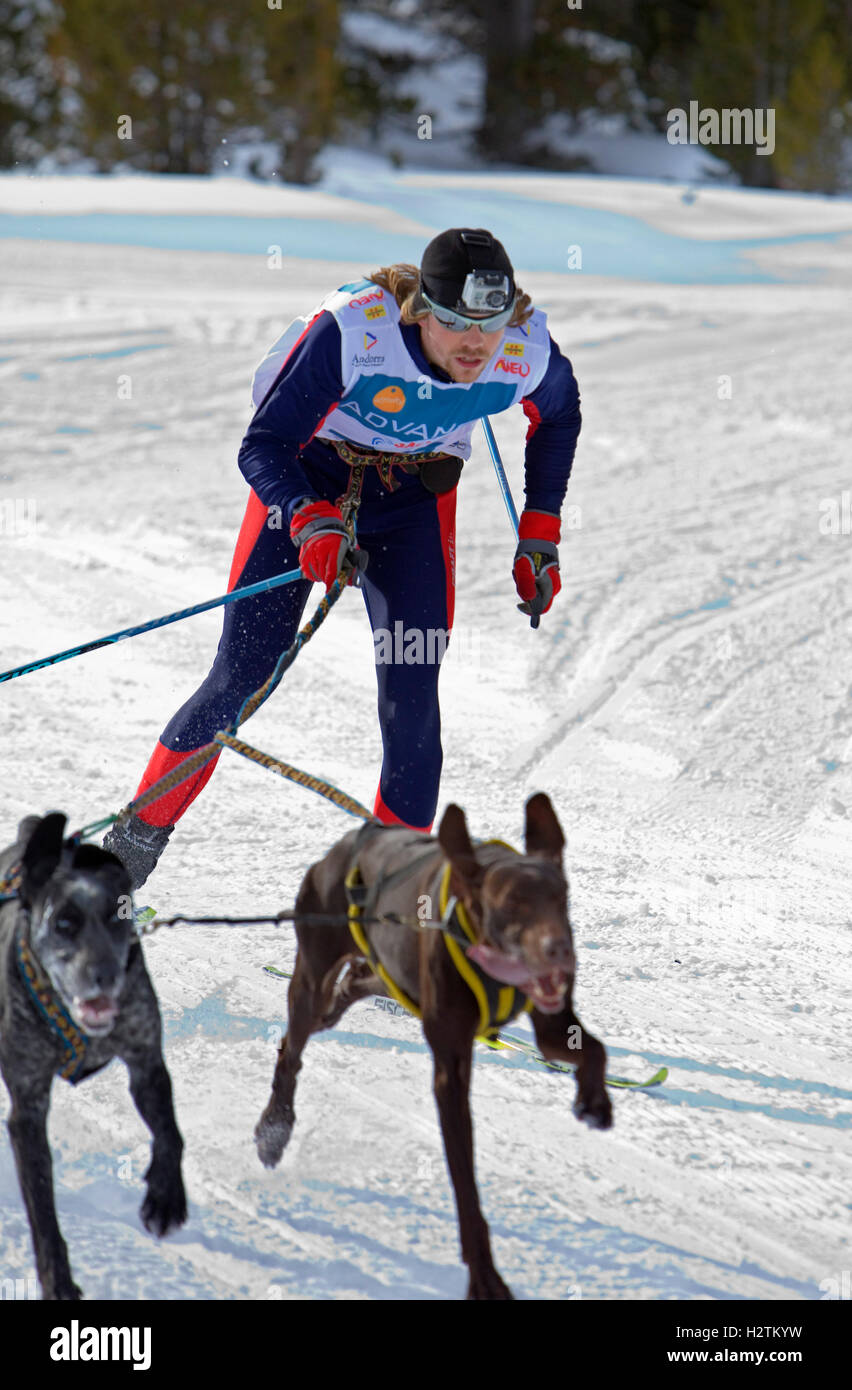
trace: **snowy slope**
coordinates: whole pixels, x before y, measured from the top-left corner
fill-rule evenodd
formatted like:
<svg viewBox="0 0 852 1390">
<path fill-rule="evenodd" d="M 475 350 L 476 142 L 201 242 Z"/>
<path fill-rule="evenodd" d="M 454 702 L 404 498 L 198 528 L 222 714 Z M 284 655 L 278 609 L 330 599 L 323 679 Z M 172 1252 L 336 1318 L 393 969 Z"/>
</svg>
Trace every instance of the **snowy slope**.
<svg viewBox="0 0 852 1390">
<path fill-rule="evenodd" d="M 55 240 L 179 250 L 236 252 L 264 259 L 275 249 L 286 259 L 354 260 L 362 270 L 396 258 L 418 261 L 429 236 L 458 221 L 462 207 L 470 224 L 494 225 L 522 269 L 557 272 L 561 282 L 599 276 L 688 284 L 823 279 L 829 268 L 835 282 L 849 283 L 852 199 L 693 186 L 669 179 L 604 178 L 511 171 L 458 174 L 394 171 L 378 156 L 333 149 L 326 153 L 323 186 L 314 190 L 256 182 L 233 176 L 160 178 L 147 174 L 42 178 L 0 174 L 0 238 Z"/>
<path fill-rule="evenodd" d="M 667 285 L 523 269 L 580 379 L 585 424 L 568 499 L 582 514 L 562 545 L 564 594 L 536 634 L 515 611 L 509 527 L 481 439 L 460 487 L 458 622 L 442 679 L 445 761 L 442 802 L 460 801 L 474 833 L 520 840 L 524 797 L 548 790 L 568 832 L 581 1017 L 609 1046 L 612 1070 L 637 1075 L 668 1064 L 669 1084 L 649 1095 L 613 1092 L 617 1123 L 610 1134 L 590 1133 L 571 1118 L 572 1082 L 486 1054 L 475 1067 L 474 1106 L 480 1186 L 501 1271 L 520 1298 L 819 1298 L 819 1282 L 849 1267 L 852 734 L 848 652 L 852 591 L 852 536 L 822 534 L 820 503 L 849 491 L 848 267 L 838 242 L 763 249 L 761 263 L 788 283 Z M 146 1139 L 117 1064 L 76 1091 L 56 1086 L 51 1121 L 61 1219 L 78 1278 L 88 1295 L 127 1298 L 444 1299 L 464 1293 L 453 1209 L 418 1025 L 364 1003 L 308 1048 L 297 1101 L 298 1125 L 280 1170 L 262 1171 L 250 1135 L 266 1097 L 285 1011 L 283 990 L 260 966 L 293 961 L 287 929 L 183 928 L 151 938 L 145 950 L 163 1006 L 192 1213 L 185 1230 L 158 1246 L 137 1221 Z M 234 460 L 246 417 L 250 369 L 283 324 L 363 264 L 289 259 L 277 274 L 260 257 L 6 240 L 0 284 L 0 501 L 19 499 L 17 534 L 0 536 L 0 634 L 4 667 L 222 592 L 246 493 Z M 20 815 L 59 806 L 76 826 L 118 808 L 130 797 L 159 730 L 207 669 L 220 629 L 215 613 L 4 685 L 0 801 L 6 843 Z M 144 893 L 165 912 L 268 913 L 291 903 L 306 865 L 353 823 L 325 802 L 226 755 Z M 349 593 L 251 727 L 250 740 L 370 801 L 378 769 L 371 640 L 358 595 Z M 0 1269 L 6 1279 L 34 1274 L 9 1146 L 0 1144 Z M 524 421 L 519 412 L 494 421 L 516 497 L 521 497 Z M 756 195 L 725 192 L 718 236 L 754 236 Z M 602 180 L 599 207 L 651 218 L 652 191 Z M 838 233 L 850 226 L 813 199 L 811 232 Z M 310 215 L 345 220 L 345 198 Z M 130 375 L 132 399 L 119 399 L 118 377 Z"/>
</svg>

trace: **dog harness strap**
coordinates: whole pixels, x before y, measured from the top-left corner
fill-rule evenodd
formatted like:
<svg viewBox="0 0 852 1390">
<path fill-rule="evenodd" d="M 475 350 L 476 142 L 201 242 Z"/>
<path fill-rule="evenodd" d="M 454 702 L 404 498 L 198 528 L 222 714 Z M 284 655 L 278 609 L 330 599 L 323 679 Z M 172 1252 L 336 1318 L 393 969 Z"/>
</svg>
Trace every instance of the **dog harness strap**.
<svg viewBox="0 0 852 1390">
<path fill-rule="evenodd" d="M 358 861 L 362 848 L 371 835 L 384 833 L 388 829 L 386 825 L 371 818 L 359 830 L 354 840 L 349 873 L 346 880 L 349 902 L 356 902 L 366 918 L 372 917 L 378 899 L 382 892 L 414 875 L 421 866 L 434 856 L 439 847 L 435 841 L 429 840 L 430 848 L 388 875 L 381 876 L 370 886 L 365 885 L 359 874 L 353 878 L 353 870 L 358 870 Z M 426 838 L 417 832 L 411 831 L 421 839 Z"/>
<path fill-rule="evenodd" d="M 473 993 L 479 1007 L 479 1022 L 476 1036 L 483 1041 L 491 1041 L 502 1025 L 522 1012 L 531 1010 L 534 1004 L 519 989 L 499 983 L 466 956 L 466 947 L 478 941 L 478 935 L 463 904 L 448 891 L 453 867 L 447 862 L 441 873 L 439 892 L 439 908 L 443 939 L 454 965 Z M 348 924 L 355 944 L 387 988 L 392 997 L 414 1016 L 422 1019 L 422 1012 L 392 978 L 379 960 L 363 928 L 363 920 L 372 918 L 380 894 L 386 888 L 404 880 L 433 855 L 437 846 L 433 843 L 428 851 L 370 885 L 365 884 L 357 860 L 366 840 L 374 833 L 383 833 L 386 827 L 376 822 L 367 822 L 355 835 L 349 869 L 344 882 L 348 903 Z M 495 839 L 484 842 L 518 853 L 504 841 Z"/>
<path fill-rule="evenodd" d="M 477 1037 L 486 1042 L 492 1039 L 501 1025 L 509 1021 L 520 1013 L 530 1011 L 534 1004 L 518 989 L 500 984 L 467 956 L 465 948 L 459 941 L 475 944 L 478 939 L 477 933 L 463 904 L 449 894 L 451 865 L 447 863 L 441 879 L 439 906 L 442 922 L 447 924 L 444 934 L 445 945 L 457 969 L 475 996 L 480 1010 L 480 1026 Z M 495 839 L 484 842 L 517 852 L 502 840 Z M 457 922 L 460 930 L 457 934 L 451 930 Z"/>
<path fill-rule="evenodd" d="M 67 1059 L 59 1074 L 64 1079 L 73 1084 L 78 1080 L 90 1039 L 73 1021 L 56 994 L 47 977 L 40 971 L 38 963 L 20 932 L 17 937 L 17 959 L 20 973 L 28 992 L 36 1007 L 66 1050 Z"/>
<path fill-rule="evenodd" d="M 362 848 L 371 835 L 378 832 L 381 827 L 379 822 L 370 819 L 361 826 L 355 836 L 349 868 L 345 881 L 345 886 L 350 909 L 350 920 L 352 906 L 357 907 L 359 919 L 362 914 L 370 916 L 378 895 L 378 887 L 374 885 L 372 890 L 363 882 L 358 865 L 358 859 Z"/>
<path fill-rule="evenodd" d="M 358 948 L 367 959 L 376 974 L 380 977 L 394 999 L 408 1011 L 417 1017 L 422 1019 L 422 1013 L 418 1005 L 405 994 L 388 973 L 378 959 L 363 930 L 360 920 L 362 907 L 357 899 L 360 895 L 358 890 L 363 890 L 366 898 L 367 892 L 356 863 L 350 870 L 344 882 L 349 899 L 348 920 L 351 934 Z"/>
</svg>

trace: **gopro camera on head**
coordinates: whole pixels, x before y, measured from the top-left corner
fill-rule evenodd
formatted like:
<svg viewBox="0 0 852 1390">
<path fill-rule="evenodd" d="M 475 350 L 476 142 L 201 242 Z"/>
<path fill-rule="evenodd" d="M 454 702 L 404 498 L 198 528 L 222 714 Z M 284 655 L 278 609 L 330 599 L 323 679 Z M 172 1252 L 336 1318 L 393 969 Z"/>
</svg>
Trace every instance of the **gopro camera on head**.
<svg viewBox="0 0 852 1390">
<path fill-rule="evenodd" d="M 510 300 L 510 289 L 508 277 L 499 271 L 474 271 L 469 273 L 465 281 L 461 297 L 461 303 L 466 308 L 475 312 L 486 313 L 493 313 L 505 308 Z"/>
</svg>

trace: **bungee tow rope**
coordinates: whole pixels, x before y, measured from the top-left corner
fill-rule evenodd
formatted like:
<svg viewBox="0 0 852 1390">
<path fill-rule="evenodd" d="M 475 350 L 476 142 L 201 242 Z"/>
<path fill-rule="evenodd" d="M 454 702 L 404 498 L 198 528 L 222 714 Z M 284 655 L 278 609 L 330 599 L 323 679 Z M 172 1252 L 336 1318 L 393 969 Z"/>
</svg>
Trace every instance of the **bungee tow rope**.
<svg viewBox="0 0 852 1390">
<path fill-rule="evenodd" d="M 352 815 L 378 825 L 377 817 L 358 801 L 336 787 L 246 743 L 235 735 L 238 728 L 270 697 L 301 650 L 318 629 L 353 578 L 353 562 L 346 563 L 311 617 L 278 661 L 270 677 L 244 701 L 232 723 L 216 733 L 211 741 L 117 813 L 92 822 L 69 836 L 69 844 L 77 844 L 159 799 L 191 776 L 227 747 L 282 777 L 318 793 Z M 0 683 L 231 602 L 304 578 L 299 568 L 207 601 L 36 660 L 0 673 Z M 152 909 L 140 910 L 133 923 L 138 938 L 181 924 L 231 926 L 280 924 L 297 920 L 304 926 L 352 926 L 353 903 L 346 914 L 311 914 L 287 908 L 272 916 L 242 917 L 176 915 L 168 919 L 156 917 Z M 456 898 L 449 898 L 440 920 L 387 914 L 366 913 L 356 904 L 358 925 L 390 925 L 443 932 L 448 949 L 470 946 L 472 937 L 455 929 L 453 920 Z M 355 527 L 366 461 L 352 456 L 348 489 L 338 500 L 349 539 L 355 545 Z M 525 1052 L 553 1070 L 574 1071 L 571 1065 L 546 1059 L 524 1040 L 500 1033 L 495 1025 L 491 1036 L 478 1038 L 493 1049 L 512 1049 Z M 487 417 L 481 419 L 498 480 L 516 537 L 518 532 L 517 513 L 490 423 Z M 18 897 L 20 865 L 15 863 L 0 880 L 0 905 Z M 65 1039 L 71 1056 L 61 1074 L 73 1082 L 80 1064 L 79 1046 L 87 1041 L 83 1033 Z M 641 1089 L 661 1084 L 669 1074 L 665 1066 L 646 1082 L 607 1076 L 607 1084 Z M 33 974 L 33 963 L 22 959 L 37 1003 L 44 1009 L 44 1000 L 36 988 L 44 984 Z M 288 978 L 288 972 L 264 966 L 270 973 Z M 538 617 L 531 618 L 531 627 L 539 627 Z M 385 486 L 393 488 L 389 470 Z"/>
<path fill-rule="evenodd" d="M 269 678 L 244 701 L 234 721 L 227 729 L 217 732 L 214 738 L 118 812 L 89 823 L 67 838 L 80 843 L 157 800 L 164 794 L 180 784 L 227 747 L 275 773 L 324 797 L 348 813 L 366 821 L 374 821 L 374 815 L 357 800 L 325 780 L 314 776 L 252 746 L 236 737 L 235 730 L 252 715 L 273 692 L 303 647 L 317 631 L 348 584 L 351 570 L 347 567 L 342 570 L 311 618 L 298 633 L 293 643 L 282 654 Z M 0 882 L 0 903 L 17 896 L 17 865 Z"/>
<path fill-rule="evenodd" d="M 223 747 L 229 747 L 259 765 L 324 797 L 350 814 L 366 820 L 374 819 L 372 813 L 354 798 L 323 779 L 318 778 L 252 746 L 236 737 L 236 730 L 269 698 L 302 649 L 322 624 L 348 584 L 351 571 L 347 566 L 341 571 L 311 618 L 299 631 L 291 646 L 281 654 L 272 673 L 260 687 L 245 699 L 235 719 L 226 729 L 218 731 L 211 741 L 196 751 L 117 813 L 88 824 L 75 834 L 77 838 L 85 839 L 143 809 L 185 781 L 220 753 Z"/>
<path fill-rule="evenodd" d="M 326 798 L 349 814 L 369 822 L 376 820 L 372 812 L 353 797 L 325 780 L 314 776 L 252 746 L 236 736 L 236 731 L 271 695 L 304 646 L 316 632 L 353 579 L 353 565 L 347 561 L 312 616 L 298 632 L 293 642 L 281 655 L 268 679 L 245 699 L 232 723 L 215 734 L 214 738 L 119 811 L 89 823 L 69 836 L 69 841 L 79 843 L 146 807 L 183 782 L 228 747 L 257 764 Z M 224 602 L 230 602 L 303 577 L 299 569 L 239 590 L 221 598 L 101 639 L 86 646 L 87 650 L 181 618 Z M 360 498 L 360 479 L 353 468 L 350 473 L 349 487 L 340 501 L 346 503 L 345 524 L 351 541 L 355 545 L 355 524 Z M 0 880 L 0 903 L 16 897 L 18 865 Z M 5 674 L 4 679 L 81 653 L 85 648 L 79 647 Z"/>
<path fill-rule="evenodd" d="M 292 645 L 282 654 L 269 678 L 243 702 L 234 721 L 179 765 L 119 811 L 87 824 L 69 838 L 80 842 L 142 810 L 184 782 L 228 747 L 255 763 L 328 799 L 347 813 L 369 822 L 375 819 L 373 813 L 346 792 L 255 747 L 236 737 L 238 728 L 270 697 L 303 647 L 315 633 L 352 579 L 350 564 L 345 565 L 310 620 L 299 631 Z M 107 635 L 0 673 L 0 683 L 208 610 L 305 578 L 299 568 L 173 613 Z M 367 460 L 356 452 L 350 457 L 339 451 L 351 469 L 347 487 L 337 500 L 351 543 L 356 544 L 355 530 Z M 516 536 L 518 528 L 517 514 L 488 417 L 481 421 L 497 477 Z M 9 895 L 10 880 L 0 880 L 0 902 Z M 384 486 L 392 486 L 389 477 Z"/>
</svg>

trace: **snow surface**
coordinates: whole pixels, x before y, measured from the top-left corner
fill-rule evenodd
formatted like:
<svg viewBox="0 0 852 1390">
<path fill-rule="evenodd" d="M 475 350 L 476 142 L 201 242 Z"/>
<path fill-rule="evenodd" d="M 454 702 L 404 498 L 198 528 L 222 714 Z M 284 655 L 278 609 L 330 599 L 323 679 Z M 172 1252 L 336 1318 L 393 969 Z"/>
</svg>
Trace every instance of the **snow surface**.
<svg viewBox="0 0 852 1390">
<path fill-rule="evenodd" d="M 639 1077 L 667 1064 L 668 1084 L 648 1094 L 614 1091 L 615 1129 L 592 1134 L 571 1117 L 573 1083 L 517 1059 L 478 1055 L 473 1100 L 480 1189 L 499 1268 L 520 1299 L 811 1299 L 850 1263 L 849 995 L 852 982 L 852 708 L 848 654 L 852 603 L 852 528 L 824 535 L 825 503 L 850 490 L 849 258 L 841 239 L 766 244 L 758 254 L 767 283 L 690 285 L 519 268 L 577 369 L 585 421 L 568 499 L 582 514 L 562 545 L 563 593 L 537 633 L 515 612 L 511 534 L 481 437 L 460 486 L 457 624 L 442 678 L 445 765 L 441 804 L 460 802 L 474 834 L 520 840 L 524 798 L 538 789 L 551 794 L 568 836 L 581 1019 L 608 1044 L 611 1071 Z M 420 1026 L 364 1002 L 306 1049 L 293 1140 L 278 1171 L 261 1169 L 250 1136 L 266 1099 L 286 1009 L 284 989 L 260 967 L 294 960 L 287 928 L 180 928 L 151 937 L 145 952 L 164 1010 L 166 1047 L 186 1149 L 190 1218 L 182 1232 L 157 1244 L 137 1219 L 148 1147 L 119 1063 L 75 1090 L 57 1083 L 50 1120 L 59 1210 L 75 1273 L 90 1298 L 437 1299 L 462 1297 L 465 1283 Z M 222 593 L 247 492 L 235 464 L 254 363 L 287 320 L 366 267 L 360 261 L 289 258 L 273 273 L 262 256 L 8 239 L 0 273 L 0 557 L 2 668 Z M 161 727 L 207 671 L 222 622 L 216 612 L 5 684 L 0 796 L 7 843 L 21 815 L 61 807 L 75 826 L 117 810 L 129 799 Z M 141 896 L 164 912 L 267 914 L 291 904 L 306 866 L 354 823 L 334 807 L 227 754 Z M 250 740 L 370 801 L 379 766 L 371 640 L 359 595 L 349 592 L 249 729 Z M 632 216 L 684 239 L 689 213 L 700 213 L 705 240 L 849 232 L 848 203 L 704 190 L 690 209 L 669 185 L 533 177 L 524 190 L 546 216 L 558 183 L 580 205 Z M 0 1272 L 5 1280 L 34 1276 L 29 1234 L 7 1143 L 0 1144 Z M 192 213 L 234 210 L 230 185 L 140 179 L 147 212 L 188 195 Z M 2 179 L 0 193 L 30 190 L 29 211 L 88 210 L 93 181 Z M 345 192 L 275 193 L 337 230 L 365 220 Z M 521 500 L 524 416 L 516 411 L 493 421 L 516 498 Z"/>
<path fill-rule="evenodd" d="M 392 171 L 381 158 L 331 151 L 322 188 L 312 191 L 225 175 L 213 179 L 135 175 L 60 177 L 0 176 L 0 239 L 59 240 L 179 250 L 235 252 L 264 258 L 274 251 L 288 257 L 359 261 L 358 273 L 395 259 L 419 261 L 425 239 L 458 220 L 461 197 L 470 225 L 497 226 L 517 266 L 529 270 L 582 273 L 585 281 L 599 275 L 659 283 L 753 283 L 758 280 L 818 278 L 832 261 L 835 276 L 849 276 L 852 200 L 740 191 L 656 180 L 506 172 L 459 175 Z"/>
</svg>

